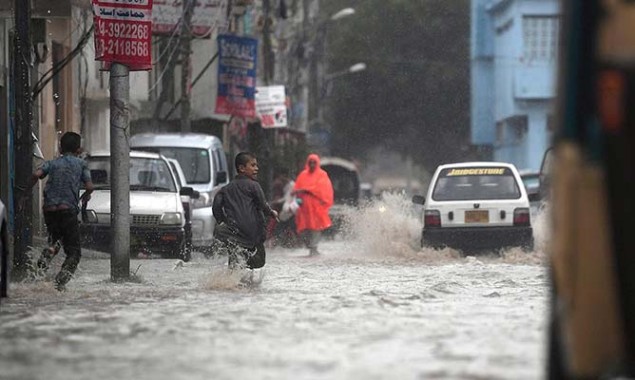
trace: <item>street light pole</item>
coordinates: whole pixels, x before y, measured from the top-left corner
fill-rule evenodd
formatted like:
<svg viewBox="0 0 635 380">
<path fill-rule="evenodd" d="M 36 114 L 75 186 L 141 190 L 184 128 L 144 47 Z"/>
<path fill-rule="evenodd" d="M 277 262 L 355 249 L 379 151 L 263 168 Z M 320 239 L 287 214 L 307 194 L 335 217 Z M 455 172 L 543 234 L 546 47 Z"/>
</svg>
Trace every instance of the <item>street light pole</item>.
<svg viewBox="0 0 635 380">
<path fill-rule="evenodd" d="M 327 83 L 338 77 L 345 75 L 362 71 L 366 69 L 367 67 L 365 63 L 361 62 L 355 64 L 344 70 L 333 73 L 327 74 L 324 77 L 325 83 Z"/>
<path fill-rule="evenodd" d="M 321 90 L 319 95 L 318 106 L 318 120 L 323 123 L 324 117 L 324 99 L 328 96 L 330 85 L 334 79 L 350 74 L 359 72 L 364 71 L 367 67 L 365 63 L 361 62 L 353 65 L 348 68 L 347 69 L 324 75 Z"/>
<path fill-rule="evenodd" d="M 308 116 L 309 124 L 314 121 L 322 122 L 321 108 L 321 90 L 323 87 L 326 63 L 326 55 L 327 29 L 330 22 L 336 21 L 355 14 L 355 10 L 349 7 L 340 10 L 329 17 L 316 23 L 317 24 L 313 27 L 316 32 L 316 37 L 312 48 L 311 60 L 309 66 L 309 109 Z"/>
</svg>

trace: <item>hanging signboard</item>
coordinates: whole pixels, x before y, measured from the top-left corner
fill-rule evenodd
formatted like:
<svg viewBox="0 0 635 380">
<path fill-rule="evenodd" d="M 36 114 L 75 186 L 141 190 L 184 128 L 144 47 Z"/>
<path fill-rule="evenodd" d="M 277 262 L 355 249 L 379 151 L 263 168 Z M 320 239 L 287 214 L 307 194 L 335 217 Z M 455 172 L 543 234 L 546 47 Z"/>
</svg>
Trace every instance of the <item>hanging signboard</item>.
<svg viewBox="0 0 635 380">
<path fill-rule="evenodd" d="M 233 35 L 219 35 L 217 39 L 219 56 L 218 71 L 218 90 L 215 113 L 250 118 L 256 117 L 255 102 L 255 92 L 257 57 L 257 39 Z"/>
<path fill-rule="evenodd" d="M 107 69 L 113 63 L 119 63 L 128 66 L 131 71 L 138 70 L 150 70 L 152 63 L 151 45 L 152 11 L 152 0 L 92 0 L 95 26 L 94 35 L 96 60 L 103 61 Z"/>
<path fill-rule="evenodd" d="M 193 11 L 190 30 L 193 35 L 199 37 L 210 37 L 220 25 L 224 23 L 226 12 L 227 0 L 194 0 L 196 4 Z M 153 19 L 152 30 L 153 34 L 160 35 L 179 35 L 181 30 L 180 25 L 181 17 L 183 13 L 183 0 L 154 0 L 152 15 Z"/>
<path fill-rule="evenodd" d="M 261 121 L 262 128 L 268 128 L 287 127 L 287 110 L 285 88 L 284 86 L 267 86 L 265 87 L 257 87 L 255 98 L 256 100 L 256 112 Z"/>
</svg>

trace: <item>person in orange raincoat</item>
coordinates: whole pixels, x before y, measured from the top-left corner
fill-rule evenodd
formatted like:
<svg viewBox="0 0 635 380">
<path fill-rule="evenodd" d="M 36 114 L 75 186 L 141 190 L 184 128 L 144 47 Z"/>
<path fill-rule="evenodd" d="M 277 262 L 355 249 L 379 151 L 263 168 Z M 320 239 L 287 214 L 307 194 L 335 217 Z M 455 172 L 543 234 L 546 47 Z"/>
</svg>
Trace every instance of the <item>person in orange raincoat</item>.
<svg viewBox="0 0 635 380">
<path fill-rule="evenodd" d="M 332 223 L 329 214 L 329 209 L 333 203 L 333 187 L 330 179 L 325 171 L 320 168 L 320 157 L 316 154 L 310 154 L 307 159 L 304 170 L 298 176 L 295 182 L 293 192 L 301 201 L 300 206 L 295 214 L 296 228 L 297 232 L 302 236 L 311 256 L 319 254 L 317 247 L 321 237 L 322 231 L 330 227 Z"/>
</svg>

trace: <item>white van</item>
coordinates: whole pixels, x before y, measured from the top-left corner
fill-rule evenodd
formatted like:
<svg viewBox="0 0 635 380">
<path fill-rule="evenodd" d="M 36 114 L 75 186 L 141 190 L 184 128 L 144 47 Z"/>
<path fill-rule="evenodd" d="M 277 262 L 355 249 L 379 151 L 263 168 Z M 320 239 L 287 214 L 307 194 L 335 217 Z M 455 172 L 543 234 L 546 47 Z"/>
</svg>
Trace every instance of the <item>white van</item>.
<svg viewBox="0 0 635 380">
<path fill-rule="evenodd" d="M 134 135 L 130 139 L 130 145 L 131 149 L 157 152 L 168 158 L 176 159 L 179 163 L 187 181 L 187 185 L 199 192 L 199 198 L 192 201 L 193 210 L 192 215 L 192 242 L 194 247 L 205 250 L 210 247 L 213 240 L 213 233 L 215 222 L 212 211 L 213 198 L 220 188 L 228 183 L 228 167 L 226 157 L 221 140 L 217 137 L 212 135 L 189 133 L 145 133 Z"/>
</svg>

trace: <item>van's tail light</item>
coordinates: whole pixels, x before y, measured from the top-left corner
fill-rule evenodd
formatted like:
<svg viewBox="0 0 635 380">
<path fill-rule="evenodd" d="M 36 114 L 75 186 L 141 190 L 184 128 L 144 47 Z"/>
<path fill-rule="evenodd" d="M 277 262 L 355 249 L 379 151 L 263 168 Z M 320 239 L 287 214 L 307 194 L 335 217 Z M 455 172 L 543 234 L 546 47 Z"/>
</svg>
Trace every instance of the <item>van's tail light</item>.
<svg viewBox="0 0 635 380">
<path fill-rule="evenodd" d="M 424 226 L 427 228 L 441 227 L 441 221 L 440 212 L 437 210 L 425 210 L 424 213 Z"/>
<path fill-rule="evenodd" d="M 530 226 L 530 212 L 529 208 L 516 208 L 514 211 L 513 222 L 514 226 Z"/>
</svg>

